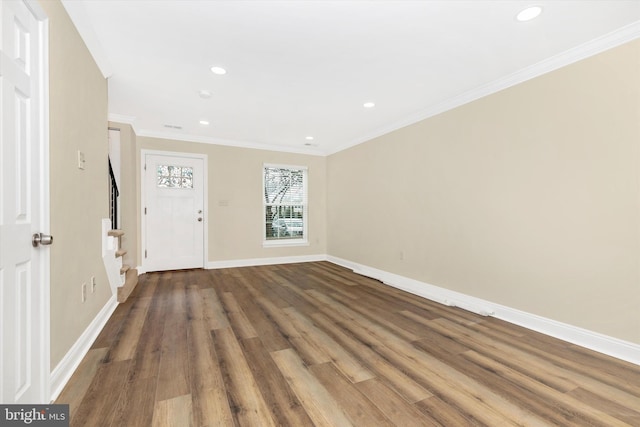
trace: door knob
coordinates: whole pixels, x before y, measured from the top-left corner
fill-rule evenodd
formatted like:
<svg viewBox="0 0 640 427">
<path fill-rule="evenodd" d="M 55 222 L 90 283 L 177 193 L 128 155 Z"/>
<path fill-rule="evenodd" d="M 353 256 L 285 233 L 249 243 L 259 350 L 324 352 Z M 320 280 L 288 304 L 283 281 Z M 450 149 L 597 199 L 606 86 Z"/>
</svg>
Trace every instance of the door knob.
<svg viewBox="0 0 640 427">
<path fill-rule="evenodd" d="M 37 247 L 39 245 L 51 245 L 53 242 L 53 236 L 49 235 L 46 235 L 42 233 L 34 233 L 32 237 L 32 245 L 33 247 Z"/>
<path fill-rule="evenodd" d="M 203 220 L 202 217 L 199 217 L 197 220 L 200 222 Z"/>
</svg>

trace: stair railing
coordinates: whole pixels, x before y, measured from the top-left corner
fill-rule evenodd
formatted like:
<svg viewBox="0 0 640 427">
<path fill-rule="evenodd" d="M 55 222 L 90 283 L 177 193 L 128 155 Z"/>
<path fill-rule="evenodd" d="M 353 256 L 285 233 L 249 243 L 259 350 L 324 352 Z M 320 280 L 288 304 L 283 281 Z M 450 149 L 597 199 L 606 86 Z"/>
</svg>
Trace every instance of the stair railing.
<svg viewBox="0 0 640 427">
<path fill-rule="evenodd" d="M 113 229 L 118 229 L 118 201 L 119 191 L 111 163 L 110 158 L 108 158 L 109 173 L 110 179 L 110 198 L 109 209 L 110 217 Z"/>
</svg>

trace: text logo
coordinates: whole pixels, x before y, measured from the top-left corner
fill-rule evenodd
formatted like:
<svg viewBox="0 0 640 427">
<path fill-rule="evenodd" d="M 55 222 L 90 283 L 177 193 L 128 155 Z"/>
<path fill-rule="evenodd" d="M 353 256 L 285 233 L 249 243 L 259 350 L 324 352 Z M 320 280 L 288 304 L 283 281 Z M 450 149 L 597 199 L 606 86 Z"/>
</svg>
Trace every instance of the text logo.
<svg viewBox="0 0 640 427">
<path fill-rule="evenodd" d="M 49 427 L 69 427 L 69 404 L 35 405 L 27 405 L 0 405 L 0 426 L 26 426 Z"/>
</svg>

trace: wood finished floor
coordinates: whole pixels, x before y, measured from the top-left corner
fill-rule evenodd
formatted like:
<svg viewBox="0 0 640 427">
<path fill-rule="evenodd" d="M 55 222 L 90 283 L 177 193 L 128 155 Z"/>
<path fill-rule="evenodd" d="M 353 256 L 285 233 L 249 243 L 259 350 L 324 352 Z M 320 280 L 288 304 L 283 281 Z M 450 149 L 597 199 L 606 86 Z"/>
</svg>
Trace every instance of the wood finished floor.
<svg viewBox="0 0 640 427">
<path fill-rule="evenodd" d="M 491 318 L 444 306 L 413 296 L 326 262 L 213 270 L 175 271 L 142 275 L 131 299 L 119 306 L 55 403 L 70 403 L 71 426 L 340 426 L 513 426 L 640 426 L 640 367 L 630 364 Z"/>
</svg>

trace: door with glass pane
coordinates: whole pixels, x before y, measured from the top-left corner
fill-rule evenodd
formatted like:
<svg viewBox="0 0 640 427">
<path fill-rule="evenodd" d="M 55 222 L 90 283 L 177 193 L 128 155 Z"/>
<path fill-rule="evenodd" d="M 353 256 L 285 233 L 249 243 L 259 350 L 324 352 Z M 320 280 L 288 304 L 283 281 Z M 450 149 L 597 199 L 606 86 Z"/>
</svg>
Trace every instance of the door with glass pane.
<svg viewBox="0 0 640 427">
<path fill-rule="evenodd" d="M 144 235 L 143 254 L 143 268 L 147 271 L 155 271 L 197 268 L 203 268 L 205 264 L 205 242 L 204 238 L 207 219 L 204 209 L 205 179 L 205 168 L 206 156 L 169 153 L 155 153 L 143 153 L 143 202 L 142 211 Z"/>
</svg>

